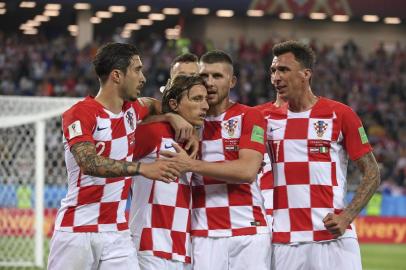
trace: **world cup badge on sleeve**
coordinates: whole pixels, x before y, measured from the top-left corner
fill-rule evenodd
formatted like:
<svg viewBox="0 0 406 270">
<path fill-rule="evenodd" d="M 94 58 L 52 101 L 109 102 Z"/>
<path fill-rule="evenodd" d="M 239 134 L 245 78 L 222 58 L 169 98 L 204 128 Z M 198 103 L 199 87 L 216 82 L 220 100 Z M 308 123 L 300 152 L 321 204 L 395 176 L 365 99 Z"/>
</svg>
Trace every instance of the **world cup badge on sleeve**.
<svg viewBox="0 0 406 270">
<path fill-rule="evenodd" d="M 329 124 L 321 120 L 318 121 L 314 123 L 314 127 L 318 137 L 322 138 L 324 134 L 327 129 L 328 125 Z"/>
</svg>

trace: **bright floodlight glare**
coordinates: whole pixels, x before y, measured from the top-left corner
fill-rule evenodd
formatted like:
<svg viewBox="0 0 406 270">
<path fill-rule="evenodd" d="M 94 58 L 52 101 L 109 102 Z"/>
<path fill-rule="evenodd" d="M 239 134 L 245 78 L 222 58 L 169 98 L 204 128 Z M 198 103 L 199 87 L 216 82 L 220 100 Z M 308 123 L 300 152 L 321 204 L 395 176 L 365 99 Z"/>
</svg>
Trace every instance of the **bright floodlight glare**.
<svg viewBox="0 0 406 270">
<path fill-rule="evenodd" d="M 148 5 L 141 5 L 138 7 L 138 11 L 143 13 L 147 13 L 151 11 L 151 7 Z"/>
<path fill-rule="evenodd" d="M 115 13 L 124 13 L 126 11 L 126 7 L 124 6 L 113 6 L 115 5 L 109 7 L 109 11 Z"/>
<path fill-rule="evenodd" d="M 314 13 L 310 13 L 310 18 L 314 20 L 322 20 L 326 19 L 327 15 L 324 13 L 316 12 L 312 12 Z"/>
<path fill-rule="evenodd" d="M 283 20 L 292 20 L 294 17 L 293 13 L 284 12 L 279 14 L 279 18 Z"/>
<path fill-rule="evenodd" d="M 91 7 L 92 6 L 88 3 L 75 3 L 74 6 L 75 9 L 78 10 L 89 10 Z"/>
<path fill-rule="evenodd" d="M 24 1 L 20 3 L 19 7 L 22 8 L 34 8 L 36 5 L 36 3 L 32 1 Z"/>
<path fill-rule="evenodd" d="M 197 7 L 192 9 L 192 13 L 196 15 L 207 15 L 209 14 L 209 10 L 210 9 L 206 8 Z"/>
<path fill-rule="evenodd" d="M 91 16 L 90 21 L 92 24 L 97 24 L 101 23 L 102 19 L 101 21 L 101 18 L 96 17 L 92 17 Z"/>
<path fill-rule="evenodd" d="M 362 18 L 364 22 L 377 22 L 379 21 L 379 17 L 376 15 L 364 15 Z"/>
<path fill-rule="evenodd" d="M 24 34 L 29 35 L 36 35 L 38 32 L 38 30 L 34 28 L 32 29 L 27 29 L 23 31 Z"/>
<path fill-rule="evenodd" d="M 4 2 L 0 2 L 0 8 L 5 8 L 5 3 Z"/>
<path fill-rule="evenodd" d="M 59 10 L 45 10 L 43 14 L 45 16 L 52 17 L 59 16 Z"/>
<path fill-rule="evenodd" d="M 29 19 L 26 23 L 27 26 L 33 27 L 37 27 L 41 25 L 42 24 L 38 21 L 30 20 Z"/>
<path fill-rule="evenodd" d="M 140 25 L 139 25 L 135 23 L 127 23 L 124 27 L 125 30 L 129 30 L 133 31 L 138 30 L 141 28 Z"/>
<path fill-rule="evenodd" d="M 159 13 L 151 13 L 152 14 L 149 14 L 148 18 L 151 20 L 161 21 L 166 19 L 164 18 L 167 17 L 163 14 Z"/>
<path fill-rule="evenodd" d="M 137 24 L 144 26 L 148 26 L 153 24 L 153 21 L 149 19 L 138 19 L 137 22 Z"/>
<path fill-rule="evenodd" d="M 347 15 L 333 15 L 332 18 L 333 21 L 336 22 L 348 22 L 349 20 L 349 16 Z"/>
<path fill-rule="evenodd" d="M 67 29 L 68 29 L 69 32 L 77 32 L 78 30 L 78 25 L 69 25 Z"/>
<path fill-rule="evenodd" d="M 161 11 L 166 15 L 176 15 L 180 14 L 180 9 L 176 8 L 165 8 Z"/>
<path fill-rule="evenodd" d="M 230 10 L 218 10 L 216 13 L 217 16 L 220 17 L 232 17 L 234 15 L 234 11 Z"/>
<path fill-rule="evenodd" d="M 2 15 L 6 13 L 6 9 L 0 8 L 0 15 Z"/>
<path fill-rule="evenodd" d="M 60 10 L 61 8 L 61 4 L 57 4 L 49 3 L 51 4 L 46 4 L 45 6 L 45 10 Z"/>
<path fill-rule="evenodd" d="M 399 24 L 401 23 L 401 19 L 397 17 L 387 17 L 384 19 L 384 23 L 387 24 Z"/>
<path fill-rule="evenodd" d="M 96 17 L 103 18 L 110 18 L 112 17 L 112 13 L 108 11 L 100 11 L 96 12 Z"/>
<path fill-rule="evenodd" d="M 34 21 L 43 22 L 49 21 L 51 19 L 47 16 L 41 15 L 36 15 L 34 19 Z"/>
<path fill-rule="evenodd" d="M 257 10 L 249 9 L 251 10 L 247 10 L 247 15 L 251 17 L 260 17 L 264 16 L 264 11 L 262 10 Z"/>
</svg>

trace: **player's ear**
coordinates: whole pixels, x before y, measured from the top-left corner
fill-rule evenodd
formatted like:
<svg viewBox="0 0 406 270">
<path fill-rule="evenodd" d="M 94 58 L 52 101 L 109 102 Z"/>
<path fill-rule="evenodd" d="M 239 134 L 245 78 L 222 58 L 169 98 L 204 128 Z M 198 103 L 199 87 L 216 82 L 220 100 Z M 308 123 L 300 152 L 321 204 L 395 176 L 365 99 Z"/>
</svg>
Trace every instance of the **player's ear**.
<svg viewBox="0 0 406 270">
<path fill-rule="evenodd" d="M 113 69 L 110 74 L 110 78 L 113 83 L 119 84 L 121 80 L 122 76 L 122 72 L 121 71 L 117 69 Z"/>
<path fill-rule="evenodd" d="M 304 69 L 304 78 L 306 81 L 310 81 L 312 74 L 312 70 L 310 69 Z"/>
<path fill-rule="evenodd" d="M 177 112 L 178 108 L 178 104 L 176 100 L 174 99 L 170 99 L 169 102 L 170 109 L 175 112 Z"/>
<path fill-rule="evenodd" d="M 230 88 L 234 88 L 237 82 L 237 77 L 234 75 L 233 74 L 231 81 L 231 83 Z"/>
</svg>

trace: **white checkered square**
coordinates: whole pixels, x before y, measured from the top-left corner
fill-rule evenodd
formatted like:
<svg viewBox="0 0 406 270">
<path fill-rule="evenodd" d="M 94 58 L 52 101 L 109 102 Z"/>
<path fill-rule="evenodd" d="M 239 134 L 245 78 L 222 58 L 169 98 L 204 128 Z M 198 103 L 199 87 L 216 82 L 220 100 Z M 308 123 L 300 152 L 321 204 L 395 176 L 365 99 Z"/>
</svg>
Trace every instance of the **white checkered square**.
<svg viewBox="0 0 406 270">
<path fill-rule="evenodd" d="M 202 160 L 212 162 L 220 161 L 224 161 L 225 159 L 224 153 L 223 150 L 223 142 L 222 138 L 217 140 L 210 140 L 202 141 L 202 153 L 204 153 L 202 156 Z"/>
<path fill-rule="evenodd" d="M 285 168 L 284 163 L 275 163 L 274 166 L 274 172 L 273 170 L 274 176 L 274 186 L 285 186 L 286 184 Z"/>
<path fill-rule="evenodd" d="M 74 218 L 74 222 L 73 226 L 79 226 L 84 224 L 91 225 L 96 225 L 97 219 L 99 215 L 100 207 L 100 203 L 91 203 L 93 204 L 88 204 L 86 205 L 86 209 L 81 209 L 79 208 L 75 210 Z"/>
<path fill-rule="evenodd" d="M 205 188 L 206 198 L 206 207 L 224 207 L 229 205 L 228 197 L 225 195 L 228 194 L 227 189 L 227 185 L 221 184 L 213 184 L 211 185 L 205 185 L 204 190 Z"/>
<path fill-rule="evenodd" d="M 305 119 L 310 117 L 311 110 L 310 110 L 303 112 L 292 112 L 288 110 L 287 113 L 287 118 L 290 119 L 299 118 L 303 118 Z"/>
<path fill-rule="evenodd" d="M 184 221 L 188 219 L 190 209 L 175 207 L 174 215 L 173 219 L 172 230 L 174 231 L 187 232 L 187 222 Z"/>
<path fill-rule="evenodd" d="M 101 199 L 101 202 L 113 202 L 120 201 L 121 199 L 122 191 L 124 187 L 125 181 L 116 181 L 118 182 L 109 183 L 104 186 L 104 190 L 103 195 Z"/>
<path fill-rule="evenodd" d="M 171 231 L 166 229 L 158 228 L 152 228 L 152 236 L 153 250 L 156 251 L 165 251 L 172 250 L 172 242 L 170 241 L 171 237 Z"/>
<path fill-rule="evenodd" d="M 274 231 L 279 232 L 289 232 L 291 227 L 290 222 L 289 209 L 275 209 L 273 212 L 274 219 L 273 222 L 273 227 Z"/>
<path fill-rule="evenodd" d="M 345 200 L 345 192 L 346 192 L 343 188 L 343 187 L 338 186 L 334 186 L 333 189 L 333 205 L 335 209 L 341 209 L 345 208 L 346 205 Z"/>
<path fill-rule="evenodd" d="M 207 230 L 208 228 L 208 226 L 206 208 L 193 208 L 192 211 L 192 219 L 194 223 L 193 224 L 193 229 L 196 230 Z"/>
<path fill-rule="evenodd" d="M 295 140 L 291 139 L 293 140 L 285 140 L 281 142 L 283 142 L 284 160 L 286 162 L 304 162 L 309 160 L 307 149 L 307 140 Z"/>
<path fill-rule="evenodd" d="M 113 223 L 111 224 L 98 224 L 98 230 L 101 231 L 117 231 L 117 224 Z"/>
<path fill-rule="evenodd" d="M 127 201 L 128 200 L 120 200 L 117 213 L 117 223 L 123 223 L 127 221 L 126 217 L 125 212 Z"/>
<path fill-rule="evenodd" d="M 288 207 L 291 208 L 309 208 L 311 207 L 310 194 L 310 186 L 308 185 L 288 185 L 287 187 L 288 201 Z"/>
<path fill-rule="evenodd" d="M 327 214 L 333 212 L 333 209 L 329 208 L 312 208 L 311 211 L 311 216 L 312 220 L 313 230 L 317 231 L 320 230 L 326 230 L 322 221 Z"/>
<path fill-rule="evenodd" d="M 294 242 L 299 242 L 303 240 L 301 239 L 309 239 L 313 238 L 313 231 L 293 231 L 290 233 L 291 237 L 291 241 Z"/>
<path fill-rule="evenodd" d="M 160 181 L 156 181 L 155 184 L 154 191 L 156 194 L 160 194 L 162 196 L 154 196 L 153 200 L 153 204 L 165 205 L 170 206 L 174 206 L 176 205 L 176 201 L 178 188 L 178 183 L 173 182 L 168 184 Z"/>
<path fill-rule="evenodd" d="M 112 139 L 111 120 L 108 118 L 96 117 L 96 126 L 94 130 L 93 137 L 96 141 L 111 141 Z"/>
<path fill-rule="evenodd" d="M 252 212 L 252 206 L 230 206 L 229 208 L 230 216 L 230 220 L 235 221 L 231 223 L 232 228 L 234 228 L 249 227 L 253 225 L 250 223 L 255 221 L 253 217 L 249 217 L 246 219 L 241 219 L 241 216 L 245 215 L 243 214 Z"/>
<path fill-rule="evenodd" d="M 86 175 L 82 175 L 81 178 L 80 183 L 80 187 L 96 185 L 102 185 L 106 184 L 106 178 L 96 177 Z"/>
<path fill-rule="evenodd" d="M 332 177 L 331 173 L 332 171 L 331 166 L 331 162 L 309 162 L 310 183 L 310 184 L 323 185 L 332 185 Z"/>
<path fill-rule="evenodd" d="M 284 139 L 284 136 L 286 128 L 286 124 L 287 120 L 286 119 L 278 120 L 272 119 L 268 119 L 267 122 L 267 139 L 270 140 L 280 140 Z"/>
<path fill-rule="evenodd" d="M 327 140 L 331 140 L 332 138 L 333 119 L 319 119 L 311 118 L 309 119 L 308 134 L 308 139 Z"/>
<path fill-rule="evenodd" d="M 125 136 L 120 138 L 114 139 L 111 142 L 111 147 L 110 158 L 113 159 L 118 160 L 122 160 L 126 158 L 128 153 L 128 140 L 127 136 Z"/>
</svg>

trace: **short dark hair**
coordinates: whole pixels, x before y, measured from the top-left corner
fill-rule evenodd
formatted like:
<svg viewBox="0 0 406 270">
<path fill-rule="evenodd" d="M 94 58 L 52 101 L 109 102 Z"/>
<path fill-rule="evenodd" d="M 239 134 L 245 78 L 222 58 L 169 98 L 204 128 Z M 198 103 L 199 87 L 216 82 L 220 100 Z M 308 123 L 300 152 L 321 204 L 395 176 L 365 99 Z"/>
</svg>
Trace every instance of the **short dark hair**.
<svg viewBox="0 0 406 270">
<path fill-rule="evenodd" d="M 200 61 L 201 62 L 210 64 L 217 63 L 227 63 L 233 66 L 233 62 L 231 58 L 228 54 L 223 51 L 219 50 L 214 50 L 212 51 L 206 52 L 205 54 L 201 56 Z"/>
<path fill-rule="evenodd" d="M 137 49 L 134 45 L 122 43 L 108 43 L 103 46 L 99 48 L 95 57 L 93 61 L 94 68 L 96 73 L 100 79 L 103 84 L 107 79 L 112 70 L 117 69 L 121 71 L 126 74 L 128 66 L 130 65 L 131 59 L 134 55 L 140 55 Z"/>
<path fill-rule="evenodd" d="M 295 57 L 296 60 L 305 68 L 313 69 L 313 67 L 315 63 L 315 54 L 313 50 L 308 46 L 300 42 L 292 40 L 288 41 L 287 41 L 276 44 L 273 47 L 273 55 L 275 56 L 279 56 L 286 53 L 292 53 Z"/>
<path fill-rule="evenodd" d="M 178 75 L 173 79 L 168 81 L 163 92 L 162 103 L 162 113 L 173 112 L 169 104 L 169 99 L 175 99 L 179 103 L 182 97 L 184 92 L 187 91 L 188 96 L 191 88 L 195 85 L 202 85 L 206 87 L 206 85 L 202 77 L 198 75 Z"/>
<path fill-rule="evenodd" d="M 170 69 L 172 69 L 175 64 L 178 63 L 183 63 L 198 62 L 198 56 L 192 53 L 185 53 L 180 55 L 179 55 L 173 59 L 173 60 L 170 66 Z"/>
</svg>

